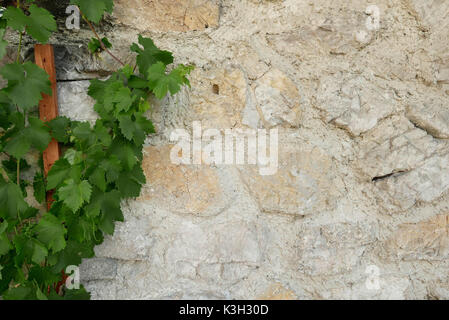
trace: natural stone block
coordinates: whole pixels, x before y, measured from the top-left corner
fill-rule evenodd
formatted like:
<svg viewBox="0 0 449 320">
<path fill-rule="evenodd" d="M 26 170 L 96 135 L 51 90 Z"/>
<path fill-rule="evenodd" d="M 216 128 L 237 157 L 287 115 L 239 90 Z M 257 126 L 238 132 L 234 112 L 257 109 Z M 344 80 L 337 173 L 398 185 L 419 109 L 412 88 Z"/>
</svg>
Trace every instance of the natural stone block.
<svg viewBox="0 0 449 320">
<path fill-rule="evenodd" d="M 343 186 L 335 173 L 336 171 L 332 158 L 319 148 L 309 144 L 295 140 L 293 135 L 285 132 L 281 134 L 279 145 L 279 168 L 274 175 L 261 176 L 257 168 L 247 167 L 241 170 L 241 174 L 250 192 L 257 199 L 261 212 L 268 213 L 294 215 L 301 216 L 335 208 L 337 200 L 341 195 Z"/>
<path fill-rule="evenodd" d="M 165 255 L 165 264 L 168 266 L 173 266 L 179 261 L 187 261 L 197 266 L 202 265 L 200 269 L 203 270 L 202 275 L 221 273 L 221 268 L 216 269 L 216 264 L 234 263 L 238 263 L 250 265 L 256 265 L 260 262 L 262 254 L 259 236 L 256 227 L 253 223 L 246 223 L 242 221 L 231 221 L 214 225 L 195 224 L 188 222 L 184 222 L 178 226 L 174 241 L 169 245 Z"/>
<path fill-rule="evenodd" d="M 87 94 L 87 92 L 91 82 L 87 81 L 79 81 L 59 82 L 57 86 L 58 94 L 58 99 L 59 113 L 61 116 L 65 116 L 73 120 L 84 121 L 94 121 L 98 118 L 98 114 L 94 110 L 95 101 Z"/>
<path fill-rule="evenodd" d="M 301 119 L 300 101 L 301 97 L 298 88 L 293 81 L 288 78 L 284 73 L 276 69 L 272 69 L 256 82 L 254 91 L 257 103 L 262 112 L 265 123 L 269 124 L 271 127 L 283 124 L 293 127 L 298 127 Z"/>
<path fill-rule="evenodd" d="M 118 299 L 117 292 L 120 292 L 120 288 L 116 287 L 119 285 L 116 282 L 108 280 L 100 280 L 96 281 L 90 281 L 83 283 L 84 286 L 88 292 L 90 292 L 92 300 L 113 300 Z"/>
<path fill-rule="evenodd" d="M 202 30 L 217 27 L 219 22 L 219 7 L 216 1 L 212 0 L 161 0 L 155 1 L 133 0 L 119 0 L 115 2 L 114 15 L 118 23 L 133 27 L 139 30 L 164 32 L 169 31 L 179 31 Z"/>
<path fill-rule="evenodd" d="M 98 280 L 114 280 L 116 276 L 117 272 L 117 261 L 113 259 L 103 258 L 93 258 L 91 259 L 87 259 L 83 260 L 83 262 L 80 267 L 80 277 L 83 282 L 87 281 Z"/>
<path fill-rule="evenodd" d="M 413 123 L 416 126 L 423 129 L 436 138 L 445 139 L 449 139 L 449 108 L 447 107 L 449 104 L 449 97 L 434 97 L 430 96 L 421 98 L 425 101 L 419 101 L 408 106 L 407 111 L 407 116 Z"/>
<path fill-rule="evenodd" d="M 376 182 L 379 188 L 387 193 L 393 206 L 402 210 L 406 210 L 421 202 L 430 203 L 442 196 L 449 190 L 449 154 L 439 156 L 435 156 L 425 161 L 423 165 L 407 173 L 395 175 L 387 179 Z"/>
<path fill-rule="evenodd" d="M 357 76 L 341 73 L 335 75 L 324 77 L 321 81 L 320 87 L 317 96 L 317 107 L 326 112 L 325 120 L 332 123 L 346 130 L 352 135 L 357 136 L 375 127 L 381 119 L 386 117 L 394 112 L 397 108 L 393 91 L 382 85 L 366 78 L 362 76 Z"/>
<path fill-rule="evenodd" d="M 447 260 L 449 256 L 449 215 L 443 214 L 415 223 L 409 223 L 401 224 L 386 242 L 385 249 L 392 259 L 397 258 L 408 261 L 424 260 L 431 261 L 436 261 Z"/>
<path fill-rule="evenodd" d="M 70 80 L 68 81 L 90 79 L 108 76 L 114 71 L 119 68 L 118 62 L 114 60 L 108 55 L 104 53 L 100 54 L 100 57 L 95 56 L 90 53 L 86 45 L 55 45 L 54 50 L 57 79 L 59 81 Z M 115 52 L 118 55 L 127 62 L 125 59 L 130 58 L 129 54 L 125 55 Z M 114 52 L 118 49 L 114 47 Z"/>
<path fill-rule="evenodd" d="M 241 126 L 242 120 L 242 112 L 245 107 L 247 100 L 248 88 L 249 88 L 246 77 L 241 69 L 230 66 L 225 68 L 212 68 L 208 70 L 199 69 L 195 69 L 191 76 L 191 82 L 192 90 L 190 97 L 191 107 L 196 114 L 197 119 L 201 121 L 204 127 L 223 129 L 232 128 L 236 126 Z"/>
<path fill-rule="evenodd" d="M 420 20 L 426 27 L 430 28 L 434 28 L 443 30 L 445 28 L 449 25 L 449 21 L 447 19 L 447 15 L 449 12 L 449 3 L 445 1 L 435 0 L 424 1 L 416 0 L 409 0 L 411 5 L 415 10 Z"/>
<path fill-rule="evenodd" d="M 445 143 L 435 140 L 432 136 L 427 134 L 425 131 L 415 127 L 406 117 L 394 116 L 384 121 L 374 129 L 364 135 L 363 139 L 360 143 L 359 166 L 363 172 L 371 178 L 379 178 L 394 173 L 408 172 L 422 165 L 424 161 L 433 155 L 439 150 L 445 148 Z"/>
<path fill-rule="evenodd" d="M 359 264 L 364 253 L 367 247 L 373 244 L 378 238 L 378 225 L 371 223 L 336 223 L 313 227 L 305 225 L 301 229 L 300 237 L 297 241 L 298 269 L 309 275 L 318 276 L 316 275 L 326 276 L 351 272 L 355 266 Z"/>
<path fill-rule="evenodd" d="M 190 166 L 173 164 L 170 158 L 172 145 L 160 147 L 150 147 L 146 148 L 143 163 L 143 168 L 147 179 L 147 183 L 139 200 L 150 202 L 160 207 L 173 212 L 198 216 L 211 216 L 219 214 L 228 204 L 230 200 L 229 195 L 224 193 L 225 187 L 221 182 L 219 171 L 209 166 Z"/>
<path fill-rule="evenodd" d="M 428 32 L 428 36 L 423 41 L 422 47 L 431 54 L 435 71 L 436 69 L 435 78 L 436 81 L 447 84 L 449 83 L 449 54 L 447 48 L 447 44 L 449 41 L 449 19 L 447 18 L 449 14 L 449 4 L 447 1 L 433 0 L 426 1 L 414 0 L 409 0 L 412 10 L 416 14 L 417 20 L 421 27 Z"/>
<path fill-rule="evenodd" d="M 136 260 L 138 261 L 147 259 L 152 254 L 152 248 L 155 241 L 153 233 L 152 235 L 153 226 L 148 215 L 144 216 L 138 216 L 134 213 L 141 212 L 145 212 L 141 206 L 121 204 L 125 217 L 125 222 L 115 224 L 115 231 L 113 236 L 107 236 L 103 244 L 96 247 L 95 250 L 96 255 L 101 258 L 107 258 L 123 260 Z"/>
<path fill-rule="evenodd" d="M 286 288 L 277 282 L 276 284 L 271 285 L 265 292 L 256 298 L 258 300 L 296 300 L 297 296 L 295 295 L 294 291 L 291 290 Z"/>
</svg>

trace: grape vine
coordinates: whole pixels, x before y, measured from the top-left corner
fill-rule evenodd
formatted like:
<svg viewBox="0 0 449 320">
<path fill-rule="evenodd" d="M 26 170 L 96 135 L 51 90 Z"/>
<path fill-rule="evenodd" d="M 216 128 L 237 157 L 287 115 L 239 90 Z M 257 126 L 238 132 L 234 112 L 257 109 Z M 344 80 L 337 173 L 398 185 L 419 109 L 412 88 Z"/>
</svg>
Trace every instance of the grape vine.
<svg viewBox="0 0 449 320">
<path fill-rule="evenodd" d="M 113 235 L 115 222 L 124 220 L 120 205 L 122 200 L 139 196 L 142 186 L 146 181 L 141 165 L 144 139 L 155 131 L 152 123 L 145 115 L 150 108 L 149 99 L 152 94 L 160 100 L 167 95 L 177 93 L 183 85 L 190 85 L 187 77 L 193 67 L 181 65 L 170 67 L 173 62 L 172 53 L 158 49 L 150 38 L 141 37 L 129 49 L 137 54 L 135 66 L 125 65 L 109 51 L 112 45 L 106 38 L 100 38 L 93 27 L 100 22 L 106 12 L 111 13 L 113 9 L 113 0 L 71 0 L 71 4 L 78 5 L 83 19 L 95 34 L 88 47 L 94 55 L 104 50 L 123 65 L 106 80 L 92 79 L 88 93 L 96 102 L 94 108 L 99 117 L 93 125 L 60 117 L 48 122 L 41 121 L 37 115 L 37 107 L 43 93 L 51 95 L 52 91 L 48 74 L 32 62 L 21 60 L 22 39 L 26 34 L 39 43 L 46 43 L 57 28 L 55 19 L 49 11 L 36 5 L 34 0 L 16 0 L 16 5 L 7 8 L 0 19 L 0 58 L 4 57 L 7 51 L 8 42 L 4 39 L 7 28 L 19 33 L 19 41 L 16 61 L 0 68 L 0 74 L 8 83 L 0 92 L 0 227 L 0 297 L 5 300 L 40 299 L 88 299 L 91 295 L 82 287 L 71 290 L 63 285 L 67 266 L 79 265 L 84 258 L 94 257 L 94 247 L 102 243 L 105 234 Z M 27 155 L 36 150 L 42 153 L 53 138 L 64 146 L 65 153 L 51 168 L 47 177 L 43 177 L 42 163 L 32 179 L 27 178 L 32 166 L 27 161 Z M 53 201 L 50 210 L 38 209 L 29 204 L 32 197 L 44 207 L 48 190 L 54 190 Z"/>
</svg>

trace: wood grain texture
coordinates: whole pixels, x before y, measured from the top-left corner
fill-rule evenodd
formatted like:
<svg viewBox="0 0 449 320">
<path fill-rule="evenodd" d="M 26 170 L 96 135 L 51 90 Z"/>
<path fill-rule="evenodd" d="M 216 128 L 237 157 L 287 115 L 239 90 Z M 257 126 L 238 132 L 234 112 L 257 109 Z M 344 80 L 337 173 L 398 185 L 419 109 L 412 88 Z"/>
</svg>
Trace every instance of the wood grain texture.
<svg viewBox="0 0 449 320">
<path fill-rule="evenodd" d="M 40 119 L 45 122 L 50 121 L 58 116 L 57 84 L 56 77 L 56 71 L 54 59 L 54 50 L 52 45 L 35 44 L 35 60 L 36 64 L 48 73 L 51 82 L 52 94 L 51 96 L 44 94 L 42 99 L 39 104 L 39 109 Z M 52 166 L 60 157 L 61 153 L 59 144 L 54 138 L 52 140 L 47 148 L 43 153 L 44 174 L 47 175 Z M 47 205 L 49 209 L 53 201 L 52 194 L 54 193 L 50 190 L 47 194 Z"/>
</svg>

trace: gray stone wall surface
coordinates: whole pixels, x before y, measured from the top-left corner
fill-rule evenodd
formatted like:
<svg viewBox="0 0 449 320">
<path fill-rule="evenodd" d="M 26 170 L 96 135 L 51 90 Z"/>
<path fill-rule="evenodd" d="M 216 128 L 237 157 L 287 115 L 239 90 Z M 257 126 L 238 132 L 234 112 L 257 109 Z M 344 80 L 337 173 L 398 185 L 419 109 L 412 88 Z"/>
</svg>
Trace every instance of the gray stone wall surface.
<svg viewBox="0 0 449 320">
<path fill-rule="evenodd" d="M 152 100 L 152 116 L 158 133 L 147 138 L 143 166 L 148 181 L 140 197 L 123 203 L 125 222 L 117 224 L 115 235 L 95 250 L 98 257 L 84 262 L 81 269 L 82 281 L 97 299 L 449 299 L 449 1 L 425 0 L 270 0 L 116 0 L 115 10 L 100 31 L 114 43 L 113 52 L 130 63 L 135 59 L 128 49 L 139 33 L 152 37 L 159 47 L 174 52 L 176 63 L 195 64 L 190 87 L 160 102 Z M 279 129 L 279 168 L 275 174 L 263 176 L 254 165 L 175 165 L 169 159 L 171 147 L 170 134 L 176 129 L 192 130 L 193 121 L 199 121 L 204 128 Z M 93 101 L 87 95 L 88 79 L 106 76 L 119 66 L 107 55 L 101 53 L 101 59 L 90 57 L 85 44 L 90 35 L 85 26 L 79 31 L 63 31 L 52 39 L 57 46 L 60 114 L 79 120 L 94 121 Z"/>
</svg>

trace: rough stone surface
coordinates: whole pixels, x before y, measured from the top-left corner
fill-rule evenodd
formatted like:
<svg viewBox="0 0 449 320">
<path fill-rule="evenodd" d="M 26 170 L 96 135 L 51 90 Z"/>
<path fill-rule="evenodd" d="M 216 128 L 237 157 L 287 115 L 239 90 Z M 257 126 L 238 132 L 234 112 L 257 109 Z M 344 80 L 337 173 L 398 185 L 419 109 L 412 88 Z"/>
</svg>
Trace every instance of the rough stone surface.
<svg viewBox="0 0 449 320">
<path fill-rule="evenodd" d="M 59 114 L 67 117 L 81 121 L 94 121 L 98 116 L 93 107 L 95 102 L 92 98 L 88 96 L 87 92 L 90 82 L 86 80 L 87 81 L 79 81 L 59 82 L 57 88 L 58 92 Z"/>
<path fill-rule="evenodd" d="M 435 139 L 425 131 L 418 128 L 406 118 L 398 116 L 393 116 L 383 122 L 373 130 L 366 134 L 360 145 L 359 161 L 361 169 L 372 178 L 381 177 L 393 173 L 409 172 L 424 163 L 424 161 L 435 155 L 438 150 L 447 150 L 448 145 L 446 142 Z"/>
<path fill-rule="evenodd" d="M 370 81 L 361 76 L 340 73 L 330 77 L 324 77 L 321 81 L 318 102 L 318 107 L 326 112 L 325 120 L 345 129 L 355 136 L 359 135 L 375 127 L 381 119 L 386 117 L 394 112 L 397 106 L 392 91 L 384 82 L 384 87 L 377 85 L 378 81 L 374 80 Z"/>
<path fill-rule="evenodd" d="M 120 0 L 101 30 L 114 43 L 113 52 L 128 63 L 135 58 L 127 49 L 139 32 L 152 37 L 159 47 L 173 51 L 177 63 L 193 64 L 197 67 L 190 77 L 192 86 L 160 101 L 151 100 L 151 114 L 158 133 L 147 138 L 142 165 L 148 180 L 140 197 L 122 203 L 126 221 L 117 224 L 115 234 L 96 249 L 98 259 L 83 262 L 82 281 L 97 299 L 449 299 L 449 114 L 449 2 L 438 0 L 371 1 L 367 0 L 292 0 L 276 1 L 248 0 L 130 1 Z M 192 121 L 199 121 L 203 128 L 279 129 L 279 166 L 274 175 L 262 176 L 256 165 L 175 165 L 170 162 L 170 135 L 174 129 L 192 130 Z M 91 35 L 83 29 L 68 35 L 64 30 L 50 41 L 60 45 L 57 51 L 60 113 L 85 122 L 94 120 L 93 102 L 86 94 L 89 78 L 106 76 L 118 65 L 103 53 L 98 60 L 87 55 L 85 44 Z M 31 50 L 26 50 L 23 56 L 29 58 Z M 13 51 L 4 62 L 13 60 Z M 379 286 L 372 286 L 373 275 Z"/>
<path fill-rule="evenodd" d="M 260 211 L 268 214 L 273 213 L 302 216 L 312 214 L 319 210 L 335 209 L 337 200 L 341 195 L 342 182 L 335 174 L 335 165 L 331 157 L 318 147 L 308 144 L 300 139 L 296 133 L 289 130 L 280 134 L 279 152 L 280 156 L 279 170 L 273 175 L 261 176 L 257 167 L 243 167 L 241 171 L 242 177 L 248 188 L 258 202 Z"/>
<path fill-rule="evenodd" d="M 118 22 L 128 26 L 134 27 L 140 30 L 167 31 L 176 31 L 203 30 L 208 28 L 217 26 L 219 18 L 219 7 L 216 0 L 165 0 L 155 1 L 133 0 L 116 0 L 115 16 Z"/>
<path fill-rule="evenodd" d="M 408 209 L 420 202 L 431 202 L 441 197 L 449 188 L 449 159 L 448 154 L 440 157 L 433 157 L 429 159 L 421 166 L 412 171 L 402 174 L 393 175 L 390 179 L 387 179 L 378 183 L 380 189 L 384 189 L 390 198 L 392 203 L 402 209 Z"/>
<path fill-rule="evenodd" d="M 172 145 L 161 148 L 150 147 L 145 150 L 146 156 L 143 163 L 143 168 L 147 178 L 148 182 L 139 199 L 141 201 L 147 200 L 162 208 L 175 213 L 196 215 L 199 216 L 212 216 L 218 214 L 228 207 L 232 199 L 229 193 L 230 190 L 219 180 L 225 180 L 217 169 L 209 168 L 192 168 L 180 166 L 171 163 L 170 158 L 170 152 Z"/>
<path fill-rule="evenodd" d="M 204 127 L 215 128 L 231 128 L 237 126 L 241 126 L 243 109 L 245 108 L 249 88 L 244 73 L 241 69 L 231 66 L 224 68 L 213 68 L 210 70 L 195 70 L 191 76 L 192 80 L 191 106 L 197 116 L 196 119 L 200 120 Z"/>
<path fill-rule="evenodd" d="M 86 259 L 82 265 L 82 268 L 80 268 L 80 275 L 82 281 L 105 280 L 114 280 L 117 274 L 117 261 L 112 259 L 98 258 L 94 258 L 92 259 Z"/>
<path fill-rule="evenodd" d="M 300 97 L 298 89 L 294 83 L 284 74 L 278 70 L 274 69 L 267 73 L 256 82 L 254 91 L 255 93 L 256 102 L 261 110 L 264 119 L 264 123 L 268 123 L 271 127 L 285 123 L 292 127 L 298 127 L 300 123 Z"/>
<path fill-rule="evenodd" d="M 408 106 L 407 111 L 406 109 L 408 119 L 413 122 L 414 125 L 426 131 L 436 138 L 445 139 L 449 139 L 449 97 L 438 97 L 426 96 L 424 101 L 418 101 Z"/>
<path fill-rule="evenodd" d="M 448 259 L 449 255 L 449 215 L 438 215 L 423 221 L 415 223 L 408 223 L 400 225 L 397 231 L 394 232 L 391 237 L 386 243 L 386 250 L 392 256 L 396 256 L 400 259 L 405 260 L 426 260 L 428 261 L 439 260 L 443 261 Z"/>
</svg>

